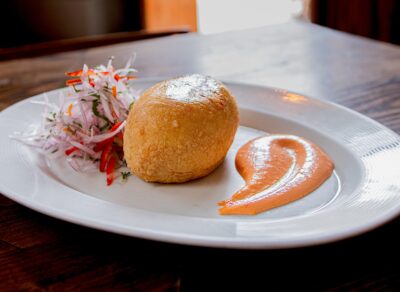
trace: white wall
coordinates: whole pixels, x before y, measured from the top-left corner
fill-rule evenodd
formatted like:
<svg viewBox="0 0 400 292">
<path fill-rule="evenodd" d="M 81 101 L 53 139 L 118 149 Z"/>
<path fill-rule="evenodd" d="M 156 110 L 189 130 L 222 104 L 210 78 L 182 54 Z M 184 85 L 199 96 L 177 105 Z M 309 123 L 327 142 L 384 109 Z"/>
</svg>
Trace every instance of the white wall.
<svg viewBox="0 0 400 292">
<path fill-rule="evenodd" d="M 290 20 L 294 14 L 299 13 L 302 8 L 303 0 L 197 0 L 197 7 L 198 31 L 205 34 L 256 27 L 286 22 Z"/>
</svg>

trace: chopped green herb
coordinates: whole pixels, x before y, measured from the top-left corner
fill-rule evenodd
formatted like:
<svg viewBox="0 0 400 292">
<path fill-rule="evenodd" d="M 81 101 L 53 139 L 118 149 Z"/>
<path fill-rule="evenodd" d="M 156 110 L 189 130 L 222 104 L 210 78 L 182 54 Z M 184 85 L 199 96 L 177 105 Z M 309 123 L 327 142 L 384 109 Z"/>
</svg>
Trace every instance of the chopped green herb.
<svg viewBox="0 0 400 292">
<path fill-rule="evenodd" d="M 74 91 L 76 92 L 74 93 L 78 93 L 82 91 L 83 90 L 79 90 L 74 86 L 77 86 L 73 84 L 72 86 Z"/>
<path fill-rule="evenodd" d="M 82 128 L 82 124 L 80 122 L 74 121 L 73 120 L 73 124 L 77 125 L 78 127 Z"/>
<path fill-rule="evenodd" d="M 47 121 L 52 122 L 54 122 L 56 119 L 56 113 L 54 112 L 50 112 L 49 117 L 47 117 Z"/>
<path fill-rule="evenodd" d="M 111 128 L 110 123 L 106 122 L 108 123 L 106 123 L 101 127 L 100 128 L 101 133 L 102 132 Z"/>
<path fill-rule="evenodd" d="M 94 115 L 100 118 L 106 122 L 107 122 L 107 127 L 105 128 L 106 130 L 109 126 L 110 121 L 103 115 L 101 114 L 100 113 L 98 109 L 98 105 L 100 104 L 100 100 L 98 99 L 97 99 L 92 102 L 92 110 Z"/>
<path fill-rule="evenodd" d="M 125 172 L 121 172 L 122 178 L 122 180 L 126 180 L 131 174 L 131 172 L 127 171 Z"/>
</svg>

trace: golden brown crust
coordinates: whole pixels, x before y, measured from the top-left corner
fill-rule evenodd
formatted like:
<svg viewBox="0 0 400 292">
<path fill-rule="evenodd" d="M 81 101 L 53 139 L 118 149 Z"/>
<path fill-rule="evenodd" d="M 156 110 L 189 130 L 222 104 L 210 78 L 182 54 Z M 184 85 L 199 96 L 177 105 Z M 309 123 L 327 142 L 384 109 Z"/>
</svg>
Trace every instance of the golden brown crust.
<svg viewBox="0 0 400 292">
<path fill-rule="evenodd" d="M 223 161 L 236 133 L 239 119 L 236 102 L 227 89 L 223 84 L 209 77 L 198 75 L 192 75 L 158 83 L 146 91 L 133 106 L 129 115 L 124 134 L 124 153 L 129 168 L 138 176 L 144 180 L 153 182 L 176 183 L 192 180 L 207 175 L 212 171 Z M 183 91 L 169 90 L 174 86 L 181 84 L 185 87 Z M 182 83 L 185 78 L 191 78 L 188 83 Z"/>
</svg>

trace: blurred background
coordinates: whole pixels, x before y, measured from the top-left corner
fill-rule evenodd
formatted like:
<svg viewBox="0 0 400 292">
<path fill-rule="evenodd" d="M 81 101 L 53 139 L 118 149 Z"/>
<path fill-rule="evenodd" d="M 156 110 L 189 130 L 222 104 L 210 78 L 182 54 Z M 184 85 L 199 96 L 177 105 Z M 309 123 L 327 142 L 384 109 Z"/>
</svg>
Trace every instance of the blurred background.
<svg viewBox="0 0 400 292">
<path fill-rule="evenodd" d="M 400 1 L 395 0 L 227 0 L 31 0 L 2 0 L 2 16 L 0 20 L 0 58 L 4 59 L 59 51 L 77 49 L 178 33 L 194 32 L 209 34 L 251 28 L 297 20 L 310 22 L 358 35 L 400 45 Z"/>
</svg>

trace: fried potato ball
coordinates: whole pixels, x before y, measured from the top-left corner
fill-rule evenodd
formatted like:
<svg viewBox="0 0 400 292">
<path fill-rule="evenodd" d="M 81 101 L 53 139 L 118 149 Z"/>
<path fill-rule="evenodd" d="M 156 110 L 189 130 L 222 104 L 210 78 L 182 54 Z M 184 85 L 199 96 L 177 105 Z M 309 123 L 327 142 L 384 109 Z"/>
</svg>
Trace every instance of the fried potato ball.
<svg viewBox="0 0 400 292">
<path fill-rule="evenodd" d="M 237 129 L 239 120 L 238 110 L 235 99 L 224 85 L 211 77 L 195 74 L 168 80 L 158 83 L 147 90 L 133 106 L 129 114 L 124 133 L 124 153 L 127 164 L 134 174 L 147 182 L 174 183 L 180 183 L 196 179 L 207 175 L 222 163 L 231 145 Z"/>
</svg>

